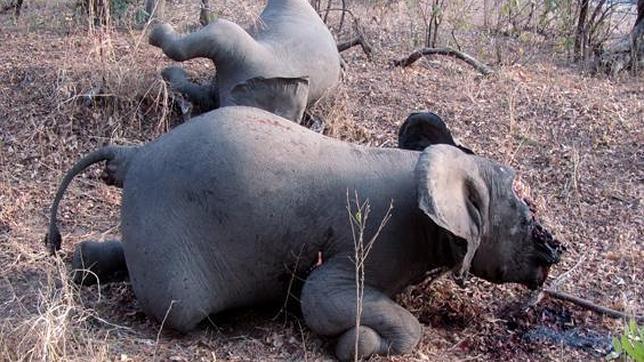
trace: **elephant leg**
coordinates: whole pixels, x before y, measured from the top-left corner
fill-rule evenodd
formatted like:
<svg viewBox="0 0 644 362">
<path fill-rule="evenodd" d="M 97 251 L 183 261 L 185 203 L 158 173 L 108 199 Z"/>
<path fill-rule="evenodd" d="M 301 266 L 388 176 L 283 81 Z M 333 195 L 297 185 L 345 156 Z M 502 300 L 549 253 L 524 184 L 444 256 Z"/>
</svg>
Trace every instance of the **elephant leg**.
<svg viewBox="0 0 644 362">
<path fill-rule="evenodd" d="M 214 109 L 219 108 L 219 102 L 217 90 L 214 85 L 200 85 L 190 81 L 187 73 L 181 68 L 177 66 L 169 66 L 162 71 L 162 77 L 170 86 L 174 90 L 184 95 L 193 105 L 198 111 L 198 113 L 204 113 Z"/>
<path fill-rule="evenodd" d="M 302 312 L 307 325 L 316 333 L 328 336 L 339 336 L 336 348 L 336 356 L 343 361 L 355 357 L 356 335 L 358 335 L 358 354 L 362 359 L 374 354 L 401 354 L 409 352 L 418 344 L 421 336 L 421 325 L 412 314 L 394 302 L 386 295 L 375 288 L 365 284 L 362 300 L 362 313 L 359 327 L 356 331 L 356 295 L 355 268 L 351 260 L 343 259 L 330 260 L 311 273 L 304 285 L 301 297 Z"/>
<path fill-rule="evenodd" d="M 446 144 L 454 146 L 469 154 L 474 154 L 471 150 L 456 143 L 452 136 L 450 131 L 442 119 L 437 115 L 431 112 L 416 112 L 409 115 L 399 130 L 398 136 L 399 148 L 404 149 L 421 151 L 430 145 L 439 144 Z"/>
<path fill-rule="evenodd" d="M 155 27 L 149 36 L 149 43 L 154 46 L 160 47 L 167 56 L 176 61 L 183 61 L 199 57 L 212 59 L 216 64 L 226 58 L 238 60 L 243 60 L 252 57 L 261 56 L 259 51 L 262 47 L 242 28 L 236 24 L 226 20 L 220 19 L 197 31 L 186 35 L 179 35 L 170 24 L 161 24 Z"/>
<path fill-rule="evenodd" d="M 100 242 L 96 241 L 82 241 L 76 248 L 72 259 L 73 277 L 73 281 L 78 284 L 85 285 L 90 285 L 98 283 L 103 283 L 123 281 L 127 279 L 128 273 L 122 245 L 120 241 L 114 240 Z"/>
</svg>

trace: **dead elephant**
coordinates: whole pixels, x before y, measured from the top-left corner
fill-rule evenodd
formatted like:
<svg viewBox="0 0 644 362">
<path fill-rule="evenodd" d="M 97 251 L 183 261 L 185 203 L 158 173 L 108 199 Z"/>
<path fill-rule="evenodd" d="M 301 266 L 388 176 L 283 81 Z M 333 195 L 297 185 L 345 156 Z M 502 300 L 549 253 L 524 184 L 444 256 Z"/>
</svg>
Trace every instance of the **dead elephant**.
<svg viewBox="0 0 644 362">
<path fill-rule="evenodd" d="M 123 186 L 121 221 L 122 241 L 80 243 L 73 267 L 91 269 L 102 279 L 128 274 L 143 311 L 179 331 L 189 331 L 210 314 L 234 308 L 284 299 L 292 269 L 286 266 L 298 255 L 297 274 L 305 275 L 321 253 L 323 262 L 307 275 L 300 298 L 305 323 L 316 333 L 337 338 L 336 355 L 341 359 L 353 358 L 358 333 L 358 354 L 364 358 L 373 354 L 400 354 L 410 352 L 421 339 L 421 325 L 414 316 L 391 299 L 406 286 L 421 281 L 427 271 L 442 267 L 462 276 L 467 272 L 495 283 L 513 282 L 536 288 L 544 283 L 551 265 L 560 259 L 560 245 L 534 218 L 527 204 L 513 192 L 514 171 L 507 167 L 448 145 L 431 145 L 421 152 L 360 146 L 325 137 L 273 114 L 251 107 L 226 107 L 202 115 L 143 146 L 128 148 L 109 145 L 82 158 L 65 176 L 52 206 L 47 242 L 51 250 L 58 250 L 61 239 L 56 223 L 57 206 L 73 177 L 91 164 L 105 160 L 112 165 L 112 183 Z M 358 331 L 355 324 L 356 290 L 353 237 L 346 210 L 347 190 L 371 201 L 372 220 L 380 220 L 393 199 L 393 212 L 366 259 L 362 321 Z M 366 235 L 373 235 L 378 222 L 367 225 Z"/>
<path fill-rule="evenodd" d="M 306 0 L 268 0 L 267 5 L 252 28 L 246 30 L 234 23 L 220 18 L 197 32 L 179 36 L 169 24 L 161 24 L 154 28 L 149 39 L 150 44 L 161 48 L 166 55 L 177 62 L 200 57 L 211 59 L 216 67 L 216 77 L 213 85 L 201 85 L 191 82 L 183 69 L 175 66 L 166 68 L 162 74 L 172 87 L 184 95 L 202 112 L 229 105 L 244 105 L 258 107 L 299 123 L 306 107 L 313 104 L 338 83 L 340 75 L 340 59 L 335 41 L 325 24 Z"/>
</svg>

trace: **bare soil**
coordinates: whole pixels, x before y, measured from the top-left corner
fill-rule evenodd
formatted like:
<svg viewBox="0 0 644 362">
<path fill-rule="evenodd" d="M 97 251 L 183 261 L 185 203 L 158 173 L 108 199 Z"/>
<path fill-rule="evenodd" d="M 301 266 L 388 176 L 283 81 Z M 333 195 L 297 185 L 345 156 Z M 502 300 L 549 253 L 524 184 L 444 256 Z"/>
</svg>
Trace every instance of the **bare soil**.
<svg viewBox="0 0 644 362">
<path fill-rule="evenodd" d="M 43 245 L 50 203 L 63 173 L 79 156 L 106 143 L 137 144 L 153 139 L 182 121 L 158 72 L 171 62 L 147 43 L 144 31 L 117 25 L 109 29 L 91 26 L 69 1 L 27 1 L 20 20 L 8 14 L 0 15 L 0 360 L 50 359 L 55 360 L 332 360 L 333 342 L 313 335 L 295 313 L 279 313 L 279 305 L 227 312 L 212 318 L 190 335 L 177 335 L 142 313 L 127 282 L 81 289 L 68 282 L 68 255 L 79 240 L 118 238 L 120 191 L 101 184 L 97 169 L 77 178 L 62 205 L 60 220 L 64 241 L 62 262 L 48 256 Z M 375 48 L 373 59 L 367 59 L 358 46 L 342 54 L 346 65 L 343 83 L 314 110 L 328 121 L 327 135 L 379 147 L 396 147 L 396 130 L 410 112 L 428 109 L 441 115 L 461 142 L 480 154 L 513 166 L 530 186 L 542 218 L 568 249 L 546 283 L 605 306 L 637 314 L 644 314 L 644 264 L 642 199 L 644 192 L 644 80 L 629 73 L 615 78 L 589 74 L 569 64 L 558 40 L 527 32 L 518 36 L 490 35 L 475 24 L 459 28 L 455 35 L 464 50 L 495 68 L 494 76 L 483 77 L 460 61 L 442 57 L 421 60 L 407 69 L 391 67 L 391 61 L 411 53 L 419 36 L 414 14 L 402 3 L 368 5 L 352 4 Z M 495 285 L 471 278 L 464 289 L 446 278 L 410 288 L 397 299 L 423 323 L 424 336 L 416 351 L 406 356 L 372 358 L 376 360 L 599 360 L 610 351 L 610 336 L 621 333 L 622 323 L 547 297 L 530 307 L 531 293 L 517 285 Z M 214 5 L 216 15 L 246 23 L 261 9 L 261 3 L 225 1 Z M 198 3 L 169 1 L 169 21 L 186 29 L 197 26 Z M 210 63 L 193 60 L 187 68 L 205 78 L 213 72 Z M 339 37 L 348 39 L 350 26 L 346 25 Z"/>
</svg>

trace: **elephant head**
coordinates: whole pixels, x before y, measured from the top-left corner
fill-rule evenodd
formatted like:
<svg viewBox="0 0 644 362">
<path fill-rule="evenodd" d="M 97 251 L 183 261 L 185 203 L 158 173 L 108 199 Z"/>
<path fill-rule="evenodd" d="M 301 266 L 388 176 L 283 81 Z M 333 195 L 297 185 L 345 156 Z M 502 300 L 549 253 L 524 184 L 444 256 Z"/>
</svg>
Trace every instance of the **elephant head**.
<svg viewBox="0 0 644 362">
<path fill-rule="evenodd" d="M 523 284 L 532 289 L 536 289 L 544 283 L 551 265 L 558 262 L 563 248 L 537 221 L 525 200 L 518 196 L 513 187 L 516 175 L 512 169 L 485 158 L 467 154 L 457 148 L 446 145 L 435 145 L 427 148 L 420 157 L 416 169 L 419 207 L 437 225 L 453 234 L 457 239 L 464 240 L 466 247 L 454 272 L 461 278 L 468 270 L 474 275 L 495 283 L 515 282 Z"/>
</svg>

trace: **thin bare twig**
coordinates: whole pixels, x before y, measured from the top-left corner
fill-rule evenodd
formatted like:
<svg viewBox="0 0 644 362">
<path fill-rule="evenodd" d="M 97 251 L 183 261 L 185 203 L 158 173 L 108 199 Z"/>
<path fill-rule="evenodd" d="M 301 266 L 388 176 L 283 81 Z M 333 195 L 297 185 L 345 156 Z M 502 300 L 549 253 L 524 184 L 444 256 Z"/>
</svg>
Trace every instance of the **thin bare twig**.
<svg viewBox="0 0 644 362">
<path fill-rule="evenodd" d="M 347 208 L 354 244 L 356 297 L 355 337 L 354 356 L 355 361 L 359 361 L 359 340 L 365 281 L 365 263 L 370 251 L 381 232 L 390 219 L 393 206 L 393 201 L 392 199 L 387 210 L 377 229 L 366 245 L 364 240 L 367 223 L 370 212 L 370 204 L 368 199 L 360 203 L 358 192 L 354 190 L 355 196 L 355 211 L 352 207 L 348 189 L 347 190 Z"/>
<path fill-rule="evenodd" d="M 542 292 L 554 298 L 570 302 L 587 309 L 606 316 L 617 319 L 622 319 L 626 320 L 635 319 L 639 323 L 644 323 L 644 316 L 640 315 L 630 315 L 626 313 L 608 308 L 594 303 L 590 301 L 567 293 L 545 288 Z"/>
<path fill-rule="evenodd" d="M 562 283 L 569 278 L 576 269 L 586 260 L 587 254 L 588 253 L 584 253 L 579 259 L 575 265 L 571 268 L 557 277 L 554 282 L 551 283 L 551 288 L 548 289 L 552 290 L 557 290 Z"/>
<path fill-rule="evenodd" d="M 443 48 L 425 48 L 419 49 L 411 53 L 408 57 L 394 61 L 394 66 L 408 67 L 424 56 L 431 55 L 444 55 L 453 57 L 462 60 L 473 67 L 483 75 L 488 75 L 495 72 L 488 66 L 469 55 L 465 53 L 449 47 L 445 47 Z"/>
<path fill-rule="evenodd" d="M 169 315 L 176 300 L 171 300 L 171 302 L 164 316 L 157 334 L 155 344 L 153 356 L 152 360 L 156 360 L 156 355 L 158 350 L 158 346 L 161 334 L 166 321 Z"/>
<path fill-rule="evenodd" d="M 297 272 L 302 254 L 304 250 L 305 244 L 302 244 L 300 250 L 296 256 L 295 260 L 295 264 L 292 270 L 289 270 L 288 265 L 285 265 L 285 267 L 290 273 L 290 277 L 284 301 L 281 308 L 277 313 L 271 320 L 276 320 L 280 314 L 284 313 L 284 321 L 286 324 L 287 317 L 287 313 L 288 303 L 290 298 L 297 298 L 292 292 L 295 281 L 299 279 L 297 276 Z"/>
</svg>

